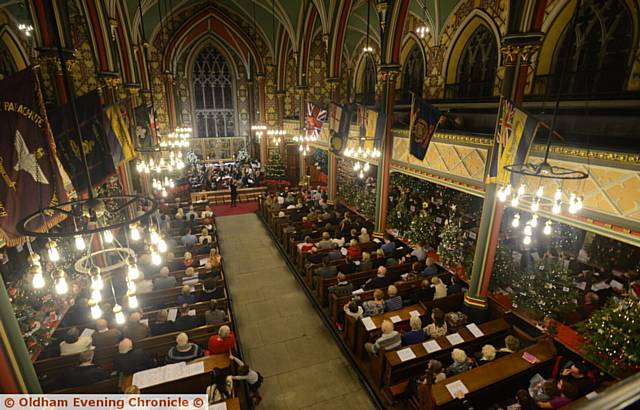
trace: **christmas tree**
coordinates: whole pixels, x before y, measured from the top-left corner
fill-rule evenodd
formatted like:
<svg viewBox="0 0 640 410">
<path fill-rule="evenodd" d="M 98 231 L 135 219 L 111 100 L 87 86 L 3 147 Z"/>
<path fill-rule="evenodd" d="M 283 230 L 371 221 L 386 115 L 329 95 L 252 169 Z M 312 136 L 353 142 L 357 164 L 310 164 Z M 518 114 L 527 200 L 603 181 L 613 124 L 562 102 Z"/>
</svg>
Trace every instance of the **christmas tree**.
<svg viewBox="0 0 640 410">
<path fill-rule="evenodd" d="M 406 200 L 406 196 L 403 191 L 402 193 L 398 192 L 398 197 L 394 198 L 396 199 L 395 206 L 390 206 L 387 218 L 387 223 L 390 228 L 398 230 L 398 234 L 401 235 L 408 230 L 409 230 L 411 221 L 410 216 L 409 210 L 407 206 Z"/>
<path fill-rule="evenodd" d="M 456 206 L 452 205 L 450 210 L 449 217 L 445 222 L 445 224 L 440 235 L 441 241 L 438 247 L 438 254 L 440 257 L 443 265 L 451 269 L 455 269 L 464 262 L 464 237 L 462 229 L 458 221 L 455 220 L 456 211 Z"/>
<path fill-rule="evenodd" d="M 426 245 L 431 246 L 435 246 L 436 238 L 436 230 L 435 217 L 429 213 L 425 208 L 411 221 L 408 238 L 413 242 L 421 242 Z"/>
<path fill-rule="evenodd" d="M 282 160 L 280 153 L 278 149 L 274 149 L 271 153 L 268 163 L 265 167 L 266 174 L 267 178 L 272 179 L 285 179 L 286 175 L 285 166 Z"/>
<path fill-rule="evenodd" d="M 535 319 L 540 320 L 545 317 L 549 316 L 557 319 L 564 314 L 575 310 L 578 302 L 582 297 L 582 291 L 576 288 L 573 280 L 563 259 L 545 257 L 537 261 L 534 261 L 529 271 L 521 275 L 516 274 L 512 276 L 511 286 L 514 291 L 513 300 L 513 306 L 527 312 Z"/>
<path fill-rule="evenodd" d="M 640 370 L 640 300 L 630 297 L 617 301 L 613 300 L 605 307 L 598 310 L 585 322 L 577 326 L 580 333 L 586 341 L 582 347 L 588 358 L 599 364 L 610 373 L 621 378 L 626 377 Z"/>
<path fill-rule="evenodd" d="M 491 280 L 491 289 L 494 291 L 501 289 L 505 290 L 511 285 L 515 270 L 512 254 L 512 250 L 508 247 L 504 241 L 500 241 L 497 246 L 492 275 Z"/>
</svg>

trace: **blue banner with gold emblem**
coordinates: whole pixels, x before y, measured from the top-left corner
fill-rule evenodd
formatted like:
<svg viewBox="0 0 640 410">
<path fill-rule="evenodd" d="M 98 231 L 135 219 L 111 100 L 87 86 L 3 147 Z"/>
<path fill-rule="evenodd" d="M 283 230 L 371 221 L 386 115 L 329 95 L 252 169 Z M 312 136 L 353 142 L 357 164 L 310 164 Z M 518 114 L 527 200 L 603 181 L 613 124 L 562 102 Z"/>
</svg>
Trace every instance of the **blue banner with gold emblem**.
<svg viewBox="0 0 640 410">
<path fill-rule="evenodd" d="M 421 160 L 425 158 L 431 139 L 437 128 L 440 121 L 443 117 L 440 111 L 418 96 L 414 96 L 410 117 L 410 154 Z"/>
</svg>

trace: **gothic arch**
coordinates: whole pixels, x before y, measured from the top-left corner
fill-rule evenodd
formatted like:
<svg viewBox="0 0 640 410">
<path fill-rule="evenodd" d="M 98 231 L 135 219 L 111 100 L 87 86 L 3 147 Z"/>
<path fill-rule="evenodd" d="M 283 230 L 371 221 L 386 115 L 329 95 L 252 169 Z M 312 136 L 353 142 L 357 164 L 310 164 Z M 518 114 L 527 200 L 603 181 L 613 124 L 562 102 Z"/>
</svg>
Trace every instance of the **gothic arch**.
<svg viewBox="0 0 640 410">
<path fill-rule="evenodd" d="M 420 38 L 414 32 L 408 32 L 403 40 L 400 55 L 401 70 L 402 75 L 399 75 L 396 80 L 396 89 L 403 89 L 404 85 L 403 81 L 406 65 L 411 54 L 417 49 L 422 57 L 423 65 L 422 76 L 426 77 L 428 73 L 427 66 L 427 58 L 426 51 Z"/>
<path fill-rule="evenodd" d="M 29 60 L 27 52 L 23 47 L 18 37 L 8 25 L 0 26 L 0 42 L 3 42 L 0 46 L 5 49 L 7 56 L 11 58 L 11 63 L 17 71 L 23 70 L 29 66 Z"/>
<path fill-rule="evenodd" d="M 376 62 L 371 53 L 361 53 L 357 63 L 354 78 L 354 94 L 360 98 L 366 90 L 364 88 L 365 78 L 367 75 L 367 70 L 373 70 L 374 78 L 377 78 L 377 66 Z M 373 95 L 375 101 L 375 84 L 374 82 Z M 356 96 L 356 100 L 358 99 Z"/>
</svg>

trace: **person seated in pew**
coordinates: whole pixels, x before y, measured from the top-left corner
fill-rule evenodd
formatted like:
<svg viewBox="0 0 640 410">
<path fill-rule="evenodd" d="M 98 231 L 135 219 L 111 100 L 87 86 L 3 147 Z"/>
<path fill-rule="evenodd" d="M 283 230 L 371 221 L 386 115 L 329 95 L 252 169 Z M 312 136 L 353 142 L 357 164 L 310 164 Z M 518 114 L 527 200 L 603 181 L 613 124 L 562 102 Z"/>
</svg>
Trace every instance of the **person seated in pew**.
<svg viewBox="0 0 640 410">
<path fill-rule="evenodd" d="M 506 410 L 534 410 L 538 409 L 535 402 L 527 390 L 523 389 L 519 389 L 516 393 L 515 398 L 515 403 L 511 404 L 507 406 Z"/>
<path fill-rule="evenodd" d="M 385 310 L 385 304 L 383 298 L 385 293 L 380 289 L 375 289 L 373 296 L 373 300 L 368 300 L 363 302 L 362 306 L 364 310 L 364 315 L 368 317 L 369 316 L 374 316 L 383 314 Z"/>
<path fill-rule="evenodd" d="M 425 266 L 424 270 L 422 272 L 422 276 L 432 276 L 437 275 L 439 271 L 434 259 L 434 258 L 430 257 L 426 257 Z"/>
<path fill-rule="evenodd" d="M 150 331 L 152 336 L 157 336 L 163 334 L 170 333 L 176 331 L 174 324 L 174 322 L 168 320 L 169 310 L 167 309 L 161 309 L 156 315 L 155 321 L 150 324 Z"/>
<path fill-rule="evenodd" d="M 213 218 L 214 215 L 209 204 L 206 204 L 204 209 L 201 213 L 201 219 L 208 219 Z"/>
<path fill-rule="evenodd" d="M 438 276 L 431 278 L 431 283 L 434 289 L 434 293 L 433 300 L 439 299 L 443 298 L 447 296 L 447 287 Z"/>
<path fill-rule="evenodd" d="M 198 240 L 199 244 L 203 245 L 207 245 L 212 243 L 212 237 L 209 233 L 209 231 L 205 226 L 201 231 Z"/>
<path fill-rule="evenodd" d="M 198 261 L 194 259 L 192 253 L 187 251 L 188 252 L 185 252 L 183 256 L 182 269 L 185 269 L 191 267 L 195 268 L 199 267 L 199 261 Z"/>
<path fill-rule="evenodd" d="M 153 291 L 154 289 L 154 285 L 152 280 L 140 277 L 138 280 L 134 281 L 136 290 L 136 294 L 141 294 Z"/>
<path fill-rule="evenodd" d="M 409 298 L 405 302 L 406 305 L 416 304 L 420 302 L 430 301 L 433 300 L 433 296 L 435 291 L 432 287 L 429 279 L 423 279 L 420 284 L 418 288 L 414 289 Z"/>
<path fill-rule="evenodd" d="M 349 246 L 347 249 L 347 254 L 350 258 L 357 259 L 361 257 L 362 253 L 362 251 L 358 243 L 357 239 L 351 239 Z"/>
<path fill-rule="evenodd" d="M 323 278 L 327 278 L 331 277 L 336 276 L 337 272 L 337 267 L 334 265 L 329 265 L 329 258 L 325 257 L 322 261 L 322 265 L 313 271 L 314 283 L 316 282 L 316 277 Z"/>
<path fill-rule="evenodd" d="M 447 295 L 453 295 L 451 294 L 461 293 L 468 287 L 466 283 L 460 278 L 458 274 L 454 274 L 451 278 L 451 285 L 447 287 Z"/>
<path fill-rule="evenodd" d="M 402 298 L 398 293 L 398 288 L 394 285 L 389 285 L 387 289 L 387 298 L 384 303 L 385 305 L 385 311 L 387 312 L 396 310 L 401 309 L 403 305 Z"/>
<path fill-rule="evenodd" d="M 401 346 L 401 338 L 400 333 L 395 330 L 393 324 L 390 320 L 384 319 L 381 325 L 381 329 L 382 333 L 380 337 L 373 343 L 367 342 L 364 346 L 365 350 L 370 353 L 376 354 L 380 351 L 388 351 L 393 350 Z"/>
<path fill-rule="evenodd" d="M 358 267 L 354 262 L 354 258 L 347 256 L 346 259 L 346 263 L 343 264 L 338 268 L 339 272 L 344 273 L 342 274 L 349 275 L 354 273 L 357 271 Z"/>
<path fill-rule="evenodd" d="M 166 257 L 167 263 L 167 267 L 169 268 L 170 272 L 178 271 L 184 269 L 184 267 L 182 261 L 176 260 L 175 255 L 173 252 L 168 252 Z"/>
<path fill-rule="evenodd" d="M 190 249 L 195 246 L 198 241 L 198 238 L 192 233 L 191 228 L 187 228 L 186 232 L 184 234 L 181 238 L 181 242 L 185 249 Z"/>
<path fill-rule="evenodd" d="M 92 343 L 95 348 L 109 347 L 116 345 L 120 341 L 122 337 L 122 333 L 117 329 L 113 328 L 109 330 L 107 321 L 103 318 L 96 320 L 96 331 L 92 335 Z"/>
<path fill-rule="evenodd" d="M 390 280 L 386 276 L 387 270 L 385 266 L 380 266 L 377 270 L 376 276 L 366 281 L 362 286 L 363 291 L 381 288 L 388 286 Z"/>
<path fill-rule="evenodd" d="M 357 320 L 361 319 L 364 315 L 364 311 L 362 306 L 360 306 L 353 300 L 343 306 L 343 310 L 346 315 L 352 317 L 356 320 Z"/>
<path fill-rule="evenodd" d="M 341 272 L 336 275 L 337 280 L 337 284 L 333 285 L 328 288 L 328 294 L 334 294 L 338 297 L 342 297 L 350 295 L 353 291 L 353 284 L 346 280 L 345 274 Z"/>
<path fill-rule="evenodd" d="M 79 358 L 79 364 L 72 368 L 66 370 L 63 375 L 63 382 L 65 387 L 67 388 L 83 386 L 93 384 L 110 378 L 110 373 L 106 370 L 94 364 L 93 363 L 94 352 L 91 350 L 87 350 L 80 353 Z"/>
<path fill-rule="evenodd" d="M 305 236 L 304 242 L 300 248 L 300 252 L 304 254 L 311 252 L 315 247 L 315 245 L 312 240 L 313 239 L 309 236 Z"/>
<path fill-rule="evenodd" d="M 432 311 L 431 318 L 432 322 L 424 328 L 425 331 L 429 337 L 434 338 L 445 336 L 448 332 L 447 325 L 444 312 L 439 308 L 434 308 Z"/>
<path fill-rule="evenodd" d="M 195 303 L 196 303 L 197 299 L 195 295 L 193 294 L 192 293 L 192 288 L 188 285 L 183 285 L 182 288 L 181 293 L 178 297 L 177 300 L 177 304 L 181 306 L 181 305 L 185 304 L 189 305 Z"/>
<path fill-rule="evenodd" d="M 422 263 L 420 262 L 414 261 L 411 266 L 411 271 L 404 275 L 403 276 L 403 280 L 406 281 L 411 281 L 419 279 L 421 277 L 421 273 Z"/>
<path fill-rule="evenodd" d="M 192 285 L 196 284 L 199 280 L 199 279 L 198 275 L 193 267 L 189 267 L 185 269 L 184 276 L 183 276 L 181 281 L 183 285 Z"/>
<path fill-rule="evenodd" d="M 557 391 L 553 392 L 552 397 L 549 401 L 541 402 L 540 401 L 536 403 L 538 408 L 547 409 L 559 409 L 580 397 L 580 393 L 575 383 L 569 379 L 561 378 L 557 383 Z"/>
<path fill-rule="evenodd" d="M 360 264 L 358 267 L 358 271 L 360 272 L 369 270 L 373 269 L 373 265 L 371 259 L 371 254 L 368 252 L 363 252 L 362 255 L 361 259 Z"/>
<path fill-rule="evenodd" d="M 222 258 L 217 248 L 216 247 L 212 247 L 209 252 L 209 255 L 206 263 L 205 264 L 205 269 L 213 276 L 219 276 L 222 266 Z"/>
<path fill-rule="evenodd" d="M 199 326 L 203 326 L 203 318 L 196 315 L 195 309 L 192 315 L 190 314 L 191 310 L 188 304 L 182 304 L 179 310 L 179 314 L 174 323 L 176 331 L 184 331 L 192 329 Z"/>
<path fill-rule="evenodd" d="M 160 219 L 161 219 L 160 224 L 160 231 L 166 235 L 170 235 L 171 229 L 171 219 L 170 215 L 164 214 L 163 214 Z"/>
<path fill-rule="evenodd" d="M 225 298 L 224 285 L 218 285 L 218 279 L 216 278 L 208 277 L 202 281 L 203 289 L 198 300 L 200 302 L 208 301 L 212 299 L 220 299 Z"/>
<path fill-rule="evenodd" d="M 159 268 L 152 264 L 151 256 L 147 249 L 146 251 L 139 256 L 137 265 L 139 270 L 142 273 L 141 277 L 143 278 L 147 277 L 151 277 L 155 275 L 159 272 Z"/>
<path fill-rule="evenodd" d="M 496 358 L 496 348 L 492 345 L 488 344 L 483 346 L 480 353 L 476 355 L 476 362 L 478 366 L 488 363 L 492 361 Z"/>
<path fill-rule="evenodd" d="M 451 352 L 451 358 L 453 359 L 453 363 L 446 368 L 446 373 L 447 377 L 449 377 L 465 372 L 470 369 L 471 369 L 472 365 L 470 360 L 467 356 L 464 350 L 456 348 Z"/>
<path fill-rule="evenodd" d="M 572 361 L 566 364 L 561 373 L 562 378 L 570 381 L 574 383 L 578 389 L 580 396 L 584 396 L 594 390 L 595 386 L 592 380 L 587 375 L 589 368 L 584 362 L 573 363 Z"/>
<path fill-rule="evenodd" d="M 423 373 L 417 377 L 410 378 L 404 396 L 408 399 L 418 394 L 419 390 L 427 385 L 436 383 L 446 379 L 446 375 L 443 371 L 443 366 L 440 361 L 433 359 L 428 361 L 428 363 L 424 373 Z"/>
<path fill-rule="evenodd" d="M 113 369 L 122 374 L 131 374 L 157 366 L 156 365 L 155 360 L 148 354 L 141 349 L 133 349 L 133 343 L 130 339 L 124 338 L 118 345 L 118 352 L 113 359 Z"/>
<path fill-rule="evenodd" d="M 192 215 L 194 219 L 197 218 L 197 213 L 194 208 L 194 204 L 189 206 L 189 210 L 186 214 L 186 218 L 187 220 L 192 219 Z"/>
<path fill-rule="evenodd" d="M 217 334 L 211 336 L 208 342 L 208 349 L 211 354 L 221 354 L 229 352 L 235 347 L 236 339 L 234 334 L 231 330 L 229 326 L 223 324 L 219 329 Z"/>
<path fill-rule="evenodd" d="M 419 316 L 412 316 L 410 319 L 410 326 L 411 330 L 402 334 L 401 338 L 403 346 L 414 344 L 421 343 L 425 341 L 427 336 L 422 327 L 422 322 Z"/>
<path fill-rule="evenodd" d="M 394 242 L 394 238 L 389 233 L 385 233 L 383 237 L 383 243 L 380 248 L 381 249 L 383 250 L 386 256 L 391 255 L 396 249 L 396 243 Z"/>
<path fill-rule="evenodd" d="M 246 380 L 249 394 L 254 406 L 257 406 L 262 400 L 259 390 L 264 380 L 262 375 L 258 372 L 252 369 L 242 361 L 230 353 L 229 358 L 235 362 L 238 366 L 237 375 L 231 376 L 233 380 Z"/>
<path fill-rule="evenodd" d="M 505 347 L 499 349 L 496 353 L 496 359 L 501 357 L 506 356 L 520 349 L 520 340 L 514 336 L 509 335 L 505 337 Z"/>
<path fill-rule="evenodd" d="M 407 255 L 407 257 L 414 261 L 423 262 L 425 261 L 426 257 L 426 251 L 424 247 L 424 243 L 422 241 L 418 241 L 413 248 L 413 249 L 410 254 Z"/>
<path fill-rule="evenodd" d="M 345 241 L 346 242 L 351 243 L 351 241 L 356 240 L 354 241 L 358 242 L 358 230 L 354 227 L 352 227 L 348 235 L 344 237 Z"/>
<path fill-rule="evenodd" d="M 227 313 L 225 309 L 226 305 L 224 302 L 213 299 L 209 300 L 209 305 L 208 309 L 205 313 L 205 325 L 217 325 L 226 321 L 227 321 Z"/>
<path fill-rule="evenodd" d="M 183 332 L 177 335 L 176 340 L 176 345 L 170 348 L 168 352 L 165 360 L 167 364 L 183 362 L 187 362 L 203 356 L 203 350 L 197 344 L 189 342 L 189 339 L 187 334 Z"/>
<path fill-rule="evenodd" d="M 78 296 L 75 300 L 74 304 L 69 307 L 66 313 L 63 317 L 60 326 L 73 326 L 85 323 L 91 320 L 91 313 L 90 308 L 88 304 L 88 298 L 83 296 Z"/>
<path fill-rule="evenodd" d="M 182 207 L 179 207 L 175 215 L 175 219 L 178 220 L 183 220 L 185 219 L 185 215 L 184 210 Z"/>
<path fill-rule="evenodd" d="M 123 336 L 129 339 L 134 343 L 143 339 L 150 336 L 150 331 L 149 327 L 145 323 L 141 323 L 142 315 L 140 312 L 133 312 L 129 317 L 129 319 L 124 326 L 123 331 Z"/>
<path fill-rule="evenodd" d="M 371 239 L 370 235 L 369 235 L 366 227 L 362 227 L 360 231 L 360 235 L 358 237 L 358 242 L 361 244 L 365 244 L 370 242 L 372 240 Z"/>
<path fill-rule="evenodd" d="M 331 235 L 326 231 L 325 230 L 322 234 L 322 239 L 316 244 L 316 248 L 319 250 L 328 250 L 333 249 L 336 247 L 336 243 L 331 239 Z"/>
<path fill-rule="evenodd" d="M 59 344 L 60 355 L 63 356 L 71 355 L 93 349 L 92 340 L 91 336 L 81 336 L 79 329 L 77 327 L 73 327 L 66 331 L 64 336 L 64 340 Z"/>
<path fill-rule="evenodd" d="M 313 222 L 310 221 L 307 216 L 303 216 L 305 217 L 302 217 L 302 224 L 301 222 L 302 229 L 309 230 L 309 229 L 313 229 L 314 225 Z"/>
<path fill-rule="evenodd" d="M 163 266 L 160 270 L 159 277 L 155 278 L 153 282 L 153 286 L 154 290 L 160 290 L 172 288 L 177 286 L 176 279 L 175 277 L 170 275 L 169 267 Z"/>
</svg>

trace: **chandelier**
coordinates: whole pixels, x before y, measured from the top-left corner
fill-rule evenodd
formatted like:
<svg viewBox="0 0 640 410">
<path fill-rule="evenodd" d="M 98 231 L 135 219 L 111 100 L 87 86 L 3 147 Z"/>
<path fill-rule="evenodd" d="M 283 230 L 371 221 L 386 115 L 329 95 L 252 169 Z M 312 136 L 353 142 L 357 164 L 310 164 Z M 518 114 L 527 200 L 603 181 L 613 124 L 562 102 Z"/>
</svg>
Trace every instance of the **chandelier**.
<svg viewBox="0 0 640 410">
<path fill-rule="evenodd" d="M 417 34 L 419 38 L 424 39 L 426 36 L 430 31 L 430 29 L 428 25 L 427 26 L 428 17 L 426 5 L 426 0 L 423 0 L 422 4 L 423 12 L 423 24 L 419 26 L 416 30 L 416 34 Z"/>
<path fill-rule="evenodd" d="M 192 127 L 180 127 L 169 133 L 167 135 L 160 139 L 159 145 L 161 149 L 170 148 L 188 148 L 190 145 L 190 139 L 192 135 Z"/>
<path fill-rule="evenodd" d="M 363 53 L 373 53 L 374 49 L 370 45 L 370 13 L 371 9 L 370 5 L 370 1 L 367 0 L 367 22 L 366 41 L 365 45 L 363 48 Z"/>
<path fill-rule="evenodd" d="M 147 160 L 140 158 L 136 164 L 136 169 L 138 173 L 150 174 L 152 172 L 159 174 L 165 171 L 170 173 L 175 171 L 179 171 L 185 169 L 185 164 L 183 160 L 183 155 L 181 151 L 169 151 L 169 158 L 166 160 L 162 157 L 154 159 L 153 157 L 149 157 Z M 151 151 L 154 152 L 162 152 L 160 151 Z"/>
<path fill-rule="evenodd" d="M 357 149 L 351 148 L 353 147 L 346 148 L 343 154 L 347 157 L 357 160 L 354 164 L 353 169 L 358 175 L 359 179 L 363 179 L 365 175 L 370 169 L 370 162 L 376 162 L 381 156 L 381 152 L 376 148 L 371 149 L 367 148 L 363 149 L 361 145 Z"/>
<path fill-rule="evenodd" d="M 282 129 L 276 128 L 272 128 L 274 129 L 267 129 L 266 134 L 267 136 L 271 138 L 271 141 L 274 145 L 279 146 L 279 145 L 282 141 L 284 136 L 286 135 L 286 131 Z"/>
</svg>

